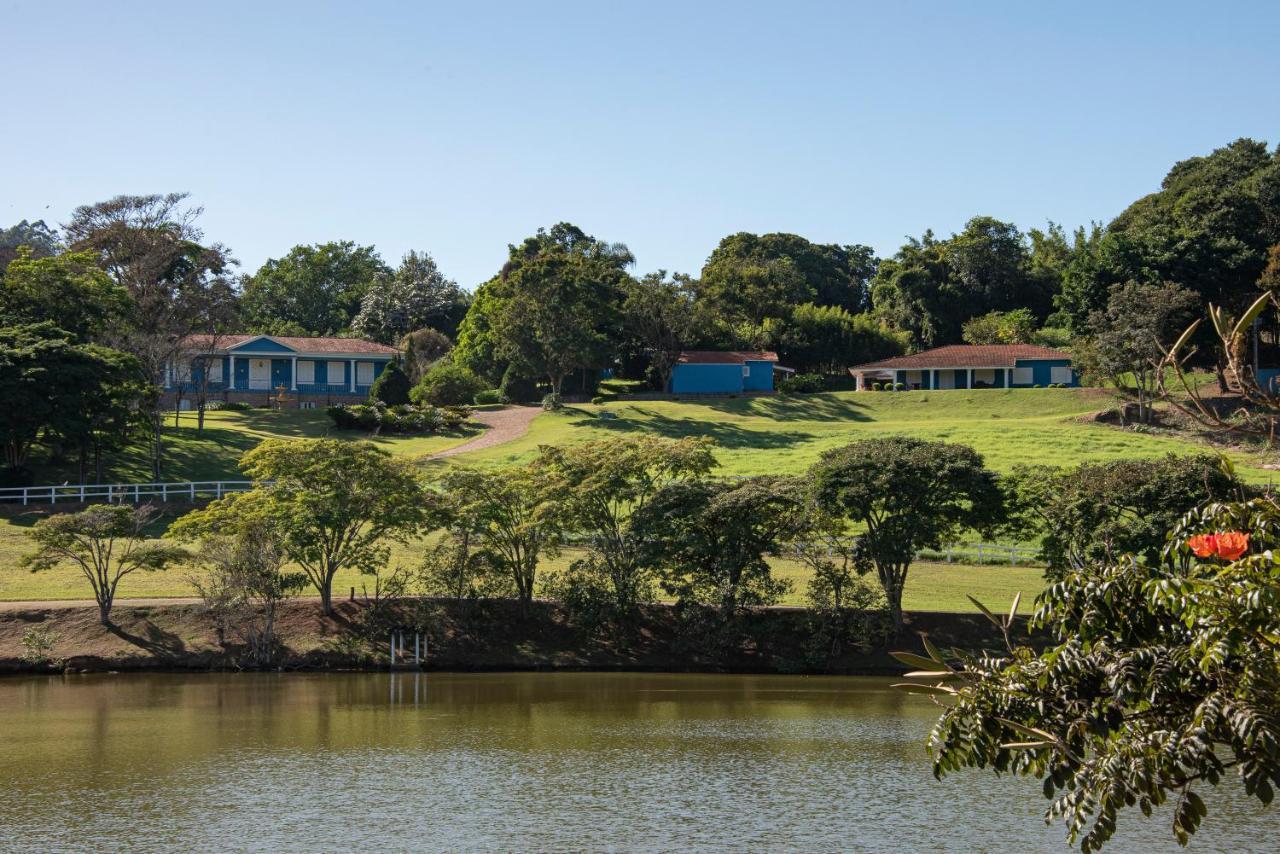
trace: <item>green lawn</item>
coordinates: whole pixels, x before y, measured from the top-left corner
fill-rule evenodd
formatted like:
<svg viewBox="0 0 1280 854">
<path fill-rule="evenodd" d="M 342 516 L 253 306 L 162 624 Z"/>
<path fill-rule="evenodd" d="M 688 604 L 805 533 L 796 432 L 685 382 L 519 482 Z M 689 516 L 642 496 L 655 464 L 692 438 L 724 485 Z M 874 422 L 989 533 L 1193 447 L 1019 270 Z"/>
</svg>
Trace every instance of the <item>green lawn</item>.
<svg viewBox="0 0 1280 854">
<path fill-rule="evenodd" d="M 238 464 L 240 456 L 267 438 L 320 438 L 368 439 L 365 433 L 336 430 L 324 410 L 283 410 L 256 409 L 247 411 L 217 411 L 206 413 L 205 431 L 197 432 L 195 413 L 181 413 L 176 426 L 173 413 L 167 414 L 165 422 L 164 480 L 171 481 L 243 479 Z M 465 442 L 480 432 L 478 426 L 443 434 L 418 437 L 377 437 L 372 440 L 395 454 L 415 458 Z M 152 478 L 148 443 L 140 441 L 121 453 L 112 456 L 106 479 L 111 482 L 150 482 Z M 37 472 L 37 484 L 78 482 L 78 470 L 74 461 L 54 462 L 38 457 L 33 462 Z"/>
<path fill-rule="evenodd" d="M 1204 447 L 1188 440 L 1130 432 L 1086 421 L 1084 416 L 1108 406 L 1113 399 L 1105 392 L 1091 389 L 993 389 L 885 393 L 847 392 L 787 397 L 764 397 L 710 401 L 612 402 L 600 405 L 581 405 L 539 417 L 523 439 L 455 458 L 458 462 L 499 463 L 531 459 L 540 445 L 560 445 L 626 433 L 655 433 L 670 437 L 709 436 L 717 442 L 721 474 L 801 473 L 828 449 L 864 438 L 895 434 L 973 445 L 994 469 L 1005 471 L 1022 462 L 1070 466 L 1083 462 L 1201 451 Z M 1264 480 L 1270 477 L 1256 455 L 1233 454 L 1244 476 Z"/>
<path fill-rule="evenodd" d="M 539 415 L 524 438 L 444 461 L 422 462 L 426 470 L 464 462 L 487 465 L 532 459 L 540 445 L 566 444 L 631 433 L 652 433 L 674 437 L 704 435 L 715 439 L 722 474 L 801 473 L 825 450 L 866 437 L 898 434 L 966 443 L 978 449 L 994 469 L 1007 470 L 1021 461 L 1069 466 L 1084 461 L 1194 452 L 1203 448 L 1191 441 L 1124 431 L 1088 421 L 1083 417 L 1111 403 L 1106 392 L 1084 389 L 994 390 L 831 394 L 704 401 L 610 402 Z M 210 413 L 204 434 L 197 434 L 190 414 L 168 433 L 171 480 L 237 478 L 237 457 L 266 437 L 315 437 L 335 434 L 323 411 L 256 411 Z M 905 595 L 908 608 L 969 611 L 968 592 L 997 607 L 1021 591 L 1028 602 L 1042 587 L 1039 569 L 1020 567 L 977 567 L 919 564 L 912 572 Z M 28 546 L 24 531 L 38 516 L 28 513 L 0 519 L 0 600 L 84 598 L 88 593 L 72 571 L 65 570 L 33 576 L 16 566 Z M 184 569 L 153 576 L 133 575 L 122 584 L 122 597 L 190 595 Z M 475 430 L 446 436 L 377 439 L 390 452 L 413 459 L 468 440 Z M 112 473 L 117 480 L 149 480 L 144 448 L 129 452 Z M 806 579 L 802 568 L 781 560 L 776 571 L 796 583 L 788 603 L 801 603 Z M 1244 476 L 1261 480 L 1270 478 L 1256 455 L 1233 454 Z M 368 581 L 357 576 L 341 576 L 336 586 L 341 592 Z M 399 549 L 395 559 L 403 564 L 417 563 L 417 549 Z"/>
</svg>

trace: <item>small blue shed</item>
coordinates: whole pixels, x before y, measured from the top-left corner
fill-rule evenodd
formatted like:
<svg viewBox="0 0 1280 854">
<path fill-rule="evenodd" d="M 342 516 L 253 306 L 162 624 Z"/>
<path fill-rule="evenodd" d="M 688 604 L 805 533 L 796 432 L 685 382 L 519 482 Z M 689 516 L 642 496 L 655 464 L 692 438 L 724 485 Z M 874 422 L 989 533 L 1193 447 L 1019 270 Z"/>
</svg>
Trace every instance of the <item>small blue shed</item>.
<svg viewBox="0 0 1280 854">
<path fill-rule="evenodd" d="M 668 390 L 670 394 L 737 394 L 747 392 L 773 392 L 775 370 L 787 370 L 778 366 L 776 353 L 765 351 L 686 351 L 681 353 L 678 361 L 673 369 Z"/>
</svg>

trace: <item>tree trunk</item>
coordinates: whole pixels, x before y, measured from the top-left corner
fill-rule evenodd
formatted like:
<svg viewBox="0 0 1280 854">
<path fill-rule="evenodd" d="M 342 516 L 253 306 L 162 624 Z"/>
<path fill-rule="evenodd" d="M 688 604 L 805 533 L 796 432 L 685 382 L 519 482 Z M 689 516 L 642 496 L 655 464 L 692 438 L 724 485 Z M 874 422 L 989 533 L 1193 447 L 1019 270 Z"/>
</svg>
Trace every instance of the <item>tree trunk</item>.
<svg viewBox="0 0 1280 854">
<path fill-rule="evenodd" d="M 153 477 L 156 482 L 160 482 L 161 474 L 163 450 L 162 423 L 163 417 L 162 412 L 158 406 L 152 414 L 152 428 L 153 432 L 152 441 L 152 461 Z"/>
<path fill-rule="evenodd" d="M 111 626 L 110 613 L 112 606 L 112 602 L 110 598 L 105 595 L 98 597 L 98 603 L 100 619 L 100 624 L 106 626 Z"/>
<path fill-rule="evenodd" d="M 322 609 L 322 613 L 327 616 L 332 616 L 334 612 L 332 604 L 332 581 L 331 579 L 322 586 L 320 590 Z"/>
</svg>

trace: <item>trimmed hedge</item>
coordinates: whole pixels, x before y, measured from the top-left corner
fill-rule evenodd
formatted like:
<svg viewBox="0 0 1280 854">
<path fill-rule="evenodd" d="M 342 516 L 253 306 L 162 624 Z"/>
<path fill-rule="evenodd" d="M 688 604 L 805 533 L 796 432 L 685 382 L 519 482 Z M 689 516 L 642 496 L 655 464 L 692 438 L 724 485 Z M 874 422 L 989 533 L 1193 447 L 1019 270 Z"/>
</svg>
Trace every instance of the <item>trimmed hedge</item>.
<svg viewBox="0 0 1280 854">
<path fill-rule="evenodd" d="M 408 435 L 440 432 L 459 428 L 470 418 L 471 412 L 468 407 L 460 406 L 439 407 L 403 405 L 391 407 L 379 403 L 370 405 L 341 405 L 328 407 L 327 413 L 337 428 L 394 434 Z"/>
</svg>

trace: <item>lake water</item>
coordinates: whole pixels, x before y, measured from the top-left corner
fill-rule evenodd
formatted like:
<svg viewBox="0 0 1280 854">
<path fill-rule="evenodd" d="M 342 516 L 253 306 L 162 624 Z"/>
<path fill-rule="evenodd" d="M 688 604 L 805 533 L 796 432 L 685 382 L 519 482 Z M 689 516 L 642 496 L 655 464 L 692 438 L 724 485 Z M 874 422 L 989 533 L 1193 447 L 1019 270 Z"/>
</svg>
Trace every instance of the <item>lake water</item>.
<svg viewBox="0 0 1280 854">
<path fill-rule="evenodd" d="M 935 782 L 921 744 L 935 713 L 931 703 L 890 689 L 889 680 L 862 678 L 615 674 L 398 674 L 107 675 L 0 679 L 0 846 L 7 850 L 247 851 L 380 849 L 459 850 L 667 850 L 1068 851 L 1061 826 L 1044 826 L 1038 781 L 1000 779 L 977 771 Z M 1192 850 L 1277 851 L 1280 813 L 1255 806 L 1235 790 L 1206 794 L 1212 812 Z M 1165 818 L 1149 819 L 1127 814 L 1112 851 L 1175 851 Z"/>
</svg>

